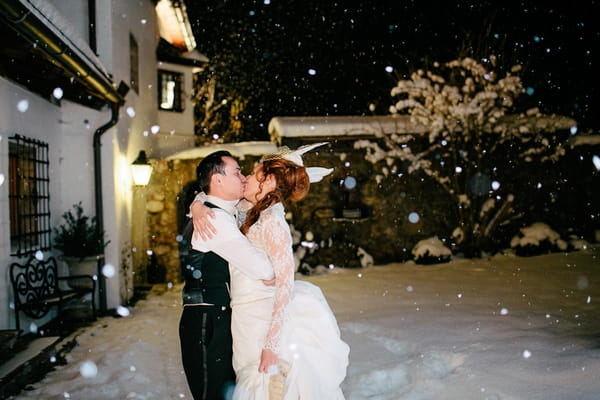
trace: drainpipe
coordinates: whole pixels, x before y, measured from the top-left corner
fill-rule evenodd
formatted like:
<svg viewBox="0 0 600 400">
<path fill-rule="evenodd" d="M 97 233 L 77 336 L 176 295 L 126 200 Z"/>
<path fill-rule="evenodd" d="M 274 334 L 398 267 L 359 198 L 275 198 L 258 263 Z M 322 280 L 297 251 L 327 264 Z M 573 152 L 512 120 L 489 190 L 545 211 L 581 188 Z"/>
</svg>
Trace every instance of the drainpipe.
<svg viewBox="0 0 600 400">
<path fill-rule="evenodd" d="M 94 169 L 95 205 L 95 210 L 97 221 L 97 228 L 100 233 L 104 233 L 103 218 L 103 205 L 102 182 L 101 155 L 101 137 L 104 133 L 117 124 L 119 117 L 120 104 L 116 103 L 111 103 L 111 118 L 108 122 L 97 129 L 94 134 L 93 139 Z M 106 279 L 102 273 L 102 269 L 105 264 L 105 258 L 103 253 L 97 260 L 97 273 L 99 289 L 100 313 L 102 315 L 106 314 L 107 308 Z"/>
</svg>

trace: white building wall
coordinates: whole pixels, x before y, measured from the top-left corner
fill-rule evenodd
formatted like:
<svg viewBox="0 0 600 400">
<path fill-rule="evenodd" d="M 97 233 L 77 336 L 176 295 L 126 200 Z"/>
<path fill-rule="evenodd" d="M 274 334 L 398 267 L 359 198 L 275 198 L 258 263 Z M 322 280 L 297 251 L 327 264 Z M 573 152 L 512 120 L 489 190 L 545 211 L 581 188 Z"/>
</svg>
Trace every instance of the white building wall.
<svg viewBox="0 0 600 400">
<path fill-rule="evenodd" d="M 52 216 L 53 226 L 59 225 L 62 212 L 71 209 L 73 205 L 82 202 L 84 212 L 89 215 L 95 216 L 94 180 L 93 138 L 95 130 L 110 119 L 110 111 L 105 108 L 99 111 L 84 107 L 79 104 L 63 101 L 59 110 L 61 114 L 59 125 L 60 132 L 58 136 L 59 150 L 59 156 L 55 171 L 59 179 L 58 192 L 55 198 L 56 202 L 52 204 L 59 209 L 61 213 Z"/>
<path fill-rule="evenodd" d="M 160 126 L 157 99 L 157 69 L 156 50 L 159 39 L 154 3 L 147 0 L 103 0 L 97 3 L 96 13 L 97 51 L 99 59 L 116 84 L 123 81 L 130 87 L 130 53 L 129 38 L 130 32 L 137 40 L 139 55 L 139 92 L 129 91 L 124 105 L 120 108 L 118 123 L 101 135 L 101 153 L 104 229 L 110 242 L 105 251 L 106 262 L 114 266 L 116 274 L 107 281 L 107 308 L 112 309 L 122 304 L 123 285 L 120 275 L 122 253 L 131 245 L 132 186 L 130 166 L 140 150 L 146 150 L 149 155 L 163 153 L 160 147 L 166 143 L 151 131 L 152 126 Z M 95 215 L 93 138 L 96 131 L 111 120 L 111 110 L 107 107 L 96 110 L 65 101 L 59 106 L 51 103 L 0 77 L 0 329 L 14 328 L 14 314 L 10 309 L 12 294 L 7 269 L 13 260 L 10 256 L 10 229 L 8 191 L 8 137 L 16 133 L 49 143 L 50 170 L 51 226 L 59 225 L 62 214 L 80 201 L 87 215 Z M 84 42 L 88 42 L 87 0 L 49 0 L 80 35 Z M 169 138 L 184 138 L 170 152 L 179 151 L 193 145 L 193 110 L 190 102 L 186 106 L 186 112 L 163 122 L 166 130 L 176 132 Z M 191 68 L 174 66 L 185 71 L 186 97 L 191 93 Z M 26 112 L 19 112 L 16 105 L 22 100 L 26 100 L 29 106 Z M 55 314 L 54 310 L 49 316 L 35 323 L 42 324 Z M 27 327 L 27 319 L 21 314 L 23 327 Z M 61 272 L 67 273 L 66 266 L 60 264 Z"/>
<path fill-rule="evenodd" d="M 50 206 L 53 226 L 60 216 L 63 200 L 63 193 L 71 191 L 89 191 L 89 186 L 79 187 L 75 185 L 65 185 L 62 180 L 70 178 L 64 176 L 62 164 L 64 153 L 69 150 L 63 148 L 64 141 L 60 137 L 64 125 L 60 107 L 52 104 L 48 101 L 0 77 L 0 173 L 2 177 L 0 187 L 0 329 L 14 328 L 14 310 L 10 307 L 13 300 L 13 295 L 9 277 L 9 267 L 12 262 L 19 261 L 17 257 L 11 257 L 10 240 L 10 215 L 8 179 L 8 138 L 16 134 L 48 143 L 49 172 L 50 180 Z M 54 314 L 55 310 L 43 319 L 35 321 L 37 325 L 41 325 L 49 320 Z M 26 329 L 29 320 L 21 313 L 21 327 Z M 18 104 L 26 105 L 25 111 L 19 111 Z M 62 265 L 58 273 L 66 273 L 66 269 Z"/>
<path fill-rule="evenodd" d="M 78 34 L 80 38 L 84 39 L 86 43 L 89 43 L 89 32 L 88 9 L 88 0 L 48 0 L 69 22 L 72 27 Z"/>
<path fill-rule="evenodd" d="M 185 100 L 183 112 L 173 112 L 161 110 L 158 111 L 159 124 L 163 133 L 171 133 L 191 135 L 193 136 L 194 132 L 194 114 L 193 105 L 191 97 L 193 92 L 193 78 L 192 73 L 193 67 L 164 62 L 158 62 L 158 69 L 160 69 L 184 74 L 184 98 Z"/>
<path fill-rule="evenodd" d="M 187 66 L 164 62 L 158 62 L 158 68 L 169 71 L 182 73 L 184 77 L 184 108 L 183 112 L 173 112 L 161 110 L 158 111 L 158 123 L 160 128 L 160 132 L 152 137 L 153 141 L 151 156 L 155 158 L 163 158 L 184 150 L 194 147 L 195 136 L 194 135 L 194 105 L 192 100 L 193 86 L 193 72 L 195 67 Z"/>
<path fill-rule="evenodd" d="M 114 308 L 121 304 L 122 281 L 120 273 L 122 253 L 131 242 L 132 185 L 129 166 L 135 159 L 140 150 L 149 150 L 151 146 L 151 127 L 157 125 L 156 50 L 159 38 L 155 11 L 153 3 L 147 0 L 127 1 L 113 0 L 97 8 L 98 34 L 98 54 L 103 64 L 111 73 L 115 83 L 124 82 L 131 87 L 130 48 L 130 33 L 135 39 L 138 46 L 139 93 L 132 89 L 127 93 L 125 105 L 120 109 L 118 124 L 102 135 L 102 168 L 104 227 L 111 242 L 107 247 L 105 253 L 106 262 L 115 267 L 116 273 L 113 277 L 107 280 L 107 308 Z"/>
</svg>

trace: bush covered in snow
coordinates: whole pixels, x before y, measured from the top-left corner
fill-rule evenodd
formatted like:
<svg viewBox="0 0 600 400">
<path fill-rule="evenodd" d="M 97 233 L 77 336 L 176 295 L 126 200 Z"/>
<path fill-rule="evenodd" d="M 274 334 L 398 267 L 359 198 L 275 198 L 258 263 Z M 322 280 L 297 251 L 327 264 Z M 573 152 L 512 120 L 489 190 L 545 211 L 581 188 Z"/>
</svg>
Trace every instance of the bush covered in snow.
<svg viewBox="0 0 600 400">
<path fill-rule="evenodd" d="M 539 222 L 525 228 L 521 228 L 520 233 L 511 239 L 510 247 L 515 250 L 515 253 L 520 256 L 530 256 L 537 255 L 554 251 L 568 251 L 568 244 L 565 240 L 561 239 L 559 234 L 552 229 L 551 227 L 544 223 Z"/>
<path fill-rule="evenodd" d="M 357 252 L 357 256 L 359 257 L 361 263 L 361 267 L 364 268 L 372 267 L 374 265 L 374 261 L 373 257 L 362 248 L 359 247 Z"/>
<path fill-rule="evenodd" d="M 403 134 L 380 134 L 377 141 L 358 141 L 354 147 L 367 150 L 366 159 L 378 165 L 384 175 L 395 176 L 418 174 L 434 182 L 443 191 L 447 207 L 448 223 L 458 222 L 447 230 L 451 230 L 458 226 L 455 246 L 468 257 L 477 256 L 483 251 L 498 250 L 497 233 L 502 226 L 526 214 L 526 208 L 532 204 L 532 191 L 545 190 L 546 185 L 542 184 L 546 169 L 539 165 L 555 165 L 556 161 L 565 154 L 566 141 L 569 137 L 569 129 L 576 131 L 576 121 L 565 117 L 544 115 L 536 108 L 524 110 L 518 100 L 527 91 L 519 76 L 521 67 L 516 65 L 509 69 L 500 67 L 495 56 L 480 60 L 464 58 L 444 63 L 434 63 L 429 70 L 417 70 L 409 78 L 400 80 L 390 93 L 398 100 L 390 109 L 392 114 L 408 114 L 415 125 L 426 128 L 427 133 Z M 550 193 L 540 191 L 547 199 Z"/>
<path fill-rule="evenodd" d="M 519 234 L 513 237 L 510 245 L 517 255 L 522 256 L 531 256 L 558 251 L 562 252 L 567 251 L 575 251 L 587 249 L 589 244 L 586 240 L 574 235 L 569 235 L 568 240 L 562 239 L 560 235 L 545 223 L 538 222 L 524 228 L 521 228 Z"/>
<path fill-rule="evenodd" d="M 417 264 L 431 264 L 448 262 L 451 260 L 452 252 L 436 237 L 433 237 L 419 241 L 412 250 L 412 253 Z"/>
</svg>

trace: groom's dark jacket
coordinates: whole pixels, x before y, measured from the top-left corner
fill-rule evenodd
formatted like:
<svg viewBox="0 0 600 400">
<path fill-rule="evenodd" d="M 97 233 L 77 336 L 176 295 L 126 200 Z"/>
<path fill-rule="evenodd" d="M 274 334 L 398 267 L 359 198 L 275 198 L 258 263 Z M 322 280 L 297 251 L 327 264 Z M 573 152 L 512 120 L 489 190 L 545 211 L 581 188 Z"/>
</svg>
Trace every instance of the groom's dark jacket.
<svg viewBox="0 0 600 400">
<path fill-rule="evenodd" d="M 219 306 L 229 306 L 230 302 L 229 286 L 230 278 L 228 262 L 213 252 L 200 252 L 189 248 L 187 256 L 183 258 L 182 272 L 185 282 L 183 293 L 183 304 L 194 304 L 207 303 Z M 205 205 L 212 208 L 218 208 L 217 206 L 205 201 Z"/>
</svg>

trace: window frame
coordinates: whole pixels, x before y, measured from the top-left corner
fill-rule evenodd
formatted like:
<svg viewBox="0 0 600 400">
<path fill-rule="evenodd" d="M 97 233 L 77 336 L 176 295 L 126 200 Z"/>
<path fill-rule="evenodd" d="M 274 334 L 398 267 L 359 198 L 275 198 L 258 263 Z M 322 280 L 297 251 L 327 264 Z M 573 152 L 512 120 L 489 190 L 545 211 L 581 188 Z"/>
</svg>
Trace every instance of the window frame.
<svg viewBox="0 0 600 400">
<path fill-rule="evenodd" d="M 180 72 L 163 69 L 158 69 L 158 104 L 159 110 L 182 113 L 185 109 L 184 88 L 184 74 Z M 164 87 L 166 82 L 173 82 L 173 88 L 171 89 Z M 172 99 L 169 99 L 169 95 L 172 90 Z M 171 106 L 165 105 L 171 103 Z"/>
<path fill-rule="evenodd" d="M 131 32 L 129 35 L 130 53 L 130 87 L 134 90 L 136 94 L 139 94 L 139 49 L 137 41 Z"/>
<path fill-rule="evenodd" d="M 48 143 L 16 134 L 8 138 L 9 152 L 9 174 L 10 250 L 11 256 L 27 256 L 39 251 L 51 251 L 50 199 Z"/>
</svg>

